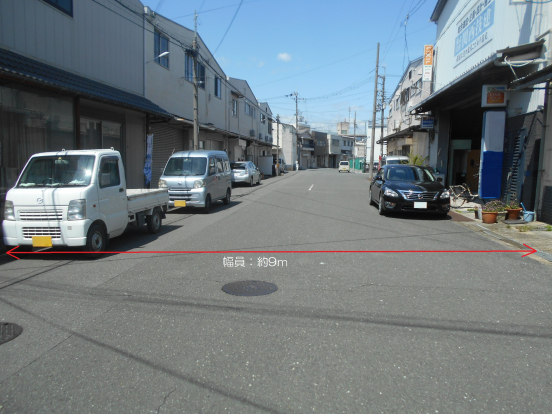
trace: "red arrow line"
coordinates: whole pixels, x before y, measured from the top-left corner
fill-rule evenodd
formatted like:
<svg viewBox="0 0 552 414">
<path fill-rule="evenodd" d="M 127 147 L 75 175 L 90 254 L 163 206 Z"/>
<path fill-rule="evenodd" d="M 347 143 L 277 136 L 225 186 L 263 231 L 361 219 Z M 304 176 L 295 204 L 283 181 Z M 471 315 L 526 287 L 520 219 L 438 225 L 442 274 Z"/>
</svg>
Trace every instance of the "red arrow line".
<svg viewBox="0 0 552 414">
<path fill-rule="evenodd" d="M 100 252 L 74 251 L 60 251 L 18 252 L 14 251 L 20 246 L 16 246 L 6 253 L 18 260 L 20 259 L 14 254 L 107 254 L 247 254 L 258 254 L 262 253 L 269 254 L 284 254 L 327 253 L 511 253 L 516 252 L 525 253 L 522 257 L 530 255 L 537 252 L 537 250 L 525 244 L 522 244 L 530 250 L 324 250 L 302 251 L 288 251 L 284 250 L 280 251 L 270 250 L 216 251 L 134 251 L 126 252 L 106 251 Z"/>
</svg>

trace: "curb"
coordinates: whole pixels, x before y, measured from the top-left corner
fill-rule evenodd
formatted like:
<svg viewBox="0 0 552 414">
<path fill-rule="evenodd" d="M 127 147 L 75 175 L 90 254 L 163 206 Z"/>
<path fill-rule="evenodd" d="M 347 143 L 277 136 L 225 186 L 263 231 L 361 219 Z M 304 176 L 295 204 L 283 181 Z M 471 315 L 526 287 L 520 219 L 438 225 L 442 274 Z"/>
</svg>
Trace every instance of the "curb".
<svg viewBox="0 0 552 414">
<path fill-rule="evenodd" d="M 493 237 L 513 245 L 521 249 L 525 248 L 524 244 L 520 242 L 502 235 L 494 232 L 482 226 L 477 223 L 473 223 L 477 226 L 482 229 L 483 232 Z M 534 254 L 552 263 L 552 255 L 548 253 L 542 251 L 533 247 L 532 248 L 538 251 Z"/>
</svg>

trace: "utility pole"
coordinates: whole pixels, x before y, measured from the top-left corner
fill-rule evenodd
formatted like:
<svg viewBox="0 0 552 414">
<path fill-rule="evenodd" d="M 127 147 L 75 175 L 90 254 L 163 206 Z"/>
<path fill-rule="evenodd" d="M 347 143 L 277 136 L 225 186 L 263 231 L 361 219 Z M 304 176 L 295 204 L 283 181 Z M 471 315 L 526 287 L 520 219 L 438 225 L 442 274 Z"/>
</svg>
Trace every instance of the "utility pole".
<svg viewBox="0 0 552 414">
<path fill-rule="evenodd" d="M 353 144 L 353 172 L 355 172 L 355 168 L 356 154 L 355 155 L 356 147 L 356 112 L 355 110 L 354 121 L 354 125 Z"/>
<path fill-rule="evenodd" d="M 295 95 L 296 111 L 296 134 L 297 154 L 297 170 L 299 169 L 300 157 L 300 143 L 299 139 L 298 122 L 298 93 L 296 92 L 293 94 Z"/>
<path fill-rule="evenodd" d="M 194 10 L 195 29 L 192 46 L 193 66 L 193 88 L 194 92 L 193 111 L 194 122 L 193 135 L 194 150 L 198 150 L 199 144 L 199 135 L 198 102 L 198 58 L 197 27 L 197 15 Z"/>
<path fill-rule="evenodd" d="M 277 157 L 276 161 L 277 169 L 276 173 L 277 177 L 280 173 L 279 172 L 279 164 L 280 160 L 279 153 L 279 116 L 278 114 L 276 118 L 277 124 Z"/>
<path fill-rule="evenodd" d="M 384 136 L 384 120 L 385 98 L 385 75 L 381 77 L 382 79 L 382 89 L 381 110 L 381 123 L 380 144 L 381 142 L 380 149 L 380 156 L 383 156 L 383 144 L 382 140 Z M 385 70 L 385 65 L 384 68 Z"/>
<path fill-rule="evenodd" d="M 376 113 L 377 98 L 378 86 L 378 79 L 379 57 L 379 53 L 380 45 L 378 41 L 377 50 L 377 54 L 375 80 L 375 85 L 373 107 L 372 129 L 371 144 L 370 164 L 369 167 L 370 173 L 369 178 L 372 179 L 373 175 L 374 152 L 375 140 Z"/>
</svg>

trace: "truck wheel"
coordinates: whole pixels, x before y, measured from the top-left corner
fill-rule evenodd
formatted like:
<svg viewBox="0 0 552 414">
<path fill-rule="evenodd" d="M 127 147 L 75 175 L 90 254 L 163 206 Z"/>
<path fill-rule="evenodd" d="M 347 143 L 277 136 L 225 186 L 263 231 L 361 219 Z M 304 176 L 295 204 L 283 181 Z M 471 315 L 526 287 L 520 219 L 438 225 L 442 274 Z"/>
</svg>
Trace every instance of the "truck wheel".
<svg viewBox="0 0 552 414">
<path fill-rule="evenodd" d="M 230 189 L 227 189 L 226 196 L 223 200 L 223 204 L 225 205 L 229 205 L 230 203 L 231 196 L 231 192 Z"/>
<path fill-rule="evenodd" d="M 158 233 L 161 227 L 162 222 L 162 218 L 159 210 L 155 209 L 152 214 L 152 215 L 146 217 L 146 222 L 148 231 L 153 234 L 154 234 Z"/>
<path fill-rule="evenodd" d="M 93 224 L 89 229 L 87 236 L 87 242 L 85 248 L 85 252 L 96 252 L 94 253 L 87 253 L 87 256 L 91 258 L 96 258 L 100 256 L 99 252 L 105 251 L 107 243 L 107 239 L 105 231 L 101 225 L 97 224 Z"/>
</svg>

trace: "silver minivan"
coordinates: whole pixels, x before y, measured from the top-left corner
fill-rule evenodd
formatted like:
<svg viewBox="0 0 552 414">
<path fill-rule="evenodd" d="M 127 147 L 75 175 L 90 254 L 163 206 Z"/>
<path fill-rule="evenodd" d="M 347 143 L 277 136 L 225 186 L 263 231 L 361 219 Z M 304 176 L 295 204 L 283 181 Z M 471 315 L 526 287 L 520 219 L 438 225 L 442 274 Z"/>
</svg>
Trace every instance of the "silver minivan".
<svg viewBox="0 0 552 414">
<path fill-rule="evenodd" d="M 225 205 L 230 204 L 231 192 L 231 173 L 228 155 L 223 151 L 184 151 L 176 152 L 169 158 L 159 182 L 159 188 L 168 188 L 170 207 L 202 207 L 208 212 L 212 203 L 217 200 L 222 200 Z"/>
</svg>

